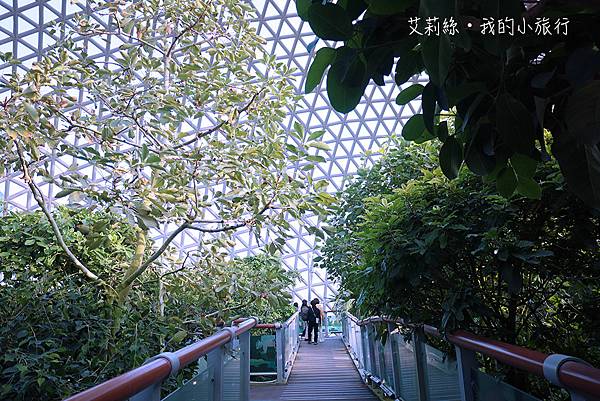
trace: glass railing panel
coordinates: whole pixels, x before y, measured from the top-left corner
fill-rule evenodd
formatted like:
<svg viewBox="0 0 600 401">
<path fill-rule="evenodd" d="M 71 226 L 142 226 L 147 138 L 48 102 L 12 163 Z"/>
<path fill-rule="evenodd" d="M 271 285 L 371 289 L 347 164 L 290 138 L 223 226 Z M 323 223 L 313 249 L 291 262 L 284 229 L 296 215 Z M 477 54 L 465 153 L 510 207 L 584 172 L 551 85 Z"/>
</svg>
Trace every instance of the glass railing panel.
<svg viewBox="0 0 600 401">
<path fill-rule="evenodd" d="M 457 363 L 455 359 L 435 348 L 425 344 L 427 363 L 426 375 L 427 373 L 427 392 L 430 401 L 461 401 Z"/>
<path fill-rule="evenodd" d="M 181 387 L 166 397 L 163 401 L 209 401 L 212 383 L 209 373 L 208 365 L 205 357 L 198 359 L 198 365 L 195 376 Z"/>
<path fill-rule="evenodd" d="M 250 360 L 251 380 L 254 381 L 268 381 L 274 379 L 277 373 L 277 359 L 275 335 L 270 334 L 268 335 L 251 335 L 250 344 Z"/>
<path fill-rule="evenodd" d="M 328 323 L 328 331 L 330 335 L 334 335 L 341 334 L 342 332 L 342 322 L 340 316 L 333 313 L 327 315 Z"/>
<path fill-rule="evenodd" d="M 240 401 L 241 377 L 241 366 L 239 349 L 234 349 L 228 353 L 223 368 L 223 401 Z"/>
<path fill-rule="evenodd" d="M 475 400 L 478 401 L 541 401 L 541 400 L 514 387 L 503 382 L 499 379 L 473 368 L 472 373 L 474 382 Z"/>
<path fill-rule="evenodd" d="M 352 329 L 354 333 L 353 336 L 354 340 L 354 344 L 352 344 L 355 350 L 358 360 L 359 360 L 362 367 L 365 368 L 364 363 L 364 352 L 363 343 L 361 337 L 361 332 L 360 328 L 357 324 L 353 323 L 352 324 Z"/>
<path fill-rule="evenodd" d="M 287 341 L 286 350 L 286 362 L 290 363 L 295 348 L 298 337 L 297 322 L 297 317 L 290 322 L 286 330 L 286 343 Z"/>
<path fill-rule="evenodd" d="M 414 349 L 411 343 L 406 342 L 401 334 L 398 338 L 398 352 L 400 363 L 400 387 L 399 392 L 402 398 L 406 401 L 418 401 L 416 363 Z"/>
<path fill-rule="evenodd" d="M 383 380 L 384 379 L 387 386 L 395 390 L 394 382 L 393 361 L 392 343 L 390 335 L 387 337 L 383 351 L 383 358 L 385 367 Z"/>
<path fill-rule="evenodd" d="M 384 351 L 384 347 L 380 339 L 377 339 L 375 343 L 375 351 L 377 355 L 376 363 L 377 369 L 377 376 L 382 379 L 386 378 L 385 377 L 386 368 Z"/>
<path fill-rule="evenodd" d="M 362 341 L 362 345 L 364 353 L 363 353 L 365 360 L 365 370 L 372 373 L 376 370 L 374 366 L 375 357 L 373 351 L 373 347 L 371 347 L 372 339 L 372 335 L 367 327 L 363 326 L 365 329 L 363 331 L 361 327 Z"/>
</svg>

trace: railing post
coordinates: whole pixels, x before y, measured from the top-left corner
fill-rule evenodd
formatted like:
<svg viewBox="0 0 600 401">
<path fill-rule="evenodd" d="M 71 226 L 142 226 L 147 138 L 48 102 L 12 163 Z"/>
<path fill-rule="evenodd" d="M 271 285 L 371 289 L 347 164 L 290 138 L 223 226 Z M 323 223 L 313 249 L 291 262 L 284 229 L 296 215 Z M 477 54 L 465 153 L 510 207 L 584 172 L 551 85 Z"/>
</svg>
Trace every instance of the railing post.
<svg viewBox="0 0 600 401">
<path fill-rule="evenodd" d="M 207 360 L 209 372 L 209 376 L 213 386 L 210 386 L 209 397 L 211 401 L 223 401 L 223 376 L 224 354 L 224 347 L 220 346 L 207 354 Z"/>
<path fill-rule="evenodd" d="M 130 401 L 161 401 L 161 393 L 162 381 L 153 384 L 137 394 L 131 397 L 130 396 Z M 144 364 L 146 364 L 157 359 L 163 358 L 168 360 L 171 366 L 170 376 L 176 375 L 179 370 L 180 364 L 178 357 L 173 353 L 169 352 L 165 352 L 160 354 L 146 360 Z"/>
<path fill-rule="evenodd" d="M 361 336 L 360 326 L 357 325 L 359 324 L 352 325 L 354 324 L 350 323 L 350 326 L 353 332 L 352 334 L 353 344 L 351 342 L 351 346 L 356 350 L 357 356 L 361 362 L 361 364 L 364 359 L 364 350 L 362 341 Z"/>
<path fill-rule="evenodd" d="M 375 337 L 374 333 L 375 329 L 373 323 L 368 323 L 367 328 L 368 347 L 369 359 L 369 365 L 368 369 L 370 373 L 379 376 L 377 370 L 377 358 L 375 352 Z"/>
<path fill-rule="evenodd" d="M 249 401 L 250 389 L 250 337 L 251 335 L 249 330 L 239 336 L 240 356 L 240 401 Z"/>
<path fill-rule="evenodd" d="M 396 396 L 400 395 L 401 379 L 401 362 L 399 352 L 398 333 L 392 334 L 392 332 L 396 329 L 396 325 L 392 323 L 388 323 L 388 341 L 390 341 L 390 345 L 392 353 L 391 359 L 392 363 L 393 381 L 394 381 L 393 386 Z"/>
<path fill-rule="evenodd" d="M 130 401 L 161 401 L 161 392 L 162 382 L 157 382 L 159 383 L 155 383 L 139 393 L 129 398 Z"/>
<path fill-rule="evenodd" d="M 458 346 L 455 346 L 457 363 L 459 386 L 461 397 L 461 401 L 475 401 L 475 396 L 473 390 L 473 383 L 472 370 L 479 368 L 475 356 L 475 352 L 470 350 L 464 349 Z"/>
<path fill-rule="evenodd" d="M 277 383 L 284 383 L 285 361 L 285 357 L 284 352 L 285 348 L 284 341 L 284 335 L 283 331 L 284 329 L 281 324 L 276 324 L 276 350 L 277 372 Z"/>
<path fill-rule="evenodd" d="M 367 327 L 366 325 L 362 325 L 361 327 L 360 325 L 361 338 L 361 342 L 363 353 L 363 366 L 364 370 L 368 371 L 369 369 L 369 359 L 368 332 Z"/>
<path fill-rule="evenodd" d="M 418 401 L 428 401 L 427 386 L 427 362 L 424 333 L 422 328 L 416 328 L 413 333 L 413 342 L 415 359 L 417 384 Z"/>
<path fill-rule="evenodd" d="M 299 348 L 300 338 L 300 318 L 299 313 L 296 317 L 295 322 L 295 328 L 296 326 L 295 335 L 295 345 L 294 349 L 296 353 L 297 352 Z"/>
</svg>

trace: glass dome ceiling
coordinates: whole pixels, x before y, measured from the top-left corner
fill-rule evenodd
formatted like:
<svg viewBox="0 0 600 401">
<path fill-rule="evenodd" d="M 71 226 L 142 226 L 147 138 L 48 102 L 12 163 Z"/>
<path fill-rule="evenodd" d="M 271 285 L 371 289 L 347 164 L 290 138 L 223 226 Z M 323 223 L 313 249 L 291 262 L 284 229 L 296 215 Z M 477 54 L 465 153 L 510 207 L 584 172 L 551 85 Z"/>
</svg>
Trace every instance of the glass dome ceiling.
<svg viewBox="0 0 600 401">
<path fill-rule="evenodd" d="M 329 144 L 331 150 L 318 152 L 327 160 L 318 165 L 314 174 L 315 179 L 327 179 L 330 183 L 327 191 L 334 193 L 342 189 L 352 175 L 361 167 L 370 163 L 377 157 L 377 153 L 392 134 L 399 133 L 402 125 L 412 115 L 419 112 L 420 102 L 399 106 L 393 102 L 400 90 L 393 83 L 380 88 L 371 82 L 356 109 L 346 115 L 340 114 L 331 108 L 323 85 L 303 97 L 295 108 L 290 110 L 283 129 L 291 130 L 294 121 L 300 122 L 308 131 L 325 130 L 323 141 Z M 85 1 L 61 0 L 0 0 L 0 52 L 10 52 L 23 62 L 20 66 L 0 65 L 0 73 L 5 74 L 13 69 L 26 68 L 59 38 L 48 27 L 50 22 L 58 20 L 68 21 L 74 13 L 86 9 Z M 303 93 L 304 77 L 316 50 L 325 45 L 322 41 L 317 41 L 308 24 L 296 16 L 295 0 L 250 0 L 257 12 L 254 24 L 259 34 L 267 40 L 266 49 L 279 60 L 296 69 L 295 87 L 298 93 Z M 325 271 L 313 266 L 315 238 L 305 230 L 299 222 L 291 222 L 292 237 L 287 241 L 282 258 L 287 267 L 297 271 L 299 275 L 294 293 L 297 298 L 306 299 L 317 297 L 326 300 L 336 293 L 336 284 L 329 281 Z M 3 211 L 36 209 L 36 205 L 27 188 L 18 175 L 0 177 L 0 195 L 3 201 Z M 257 243 L 254 236 L 242 231 L 235 234 L 236 245 L 231 252 L 233 256 L 247 256 L 258 252 L 262 244 Z M 88 53 L 92 56 L 110 58 L 118 45 L 90 40 Z M 183 233 L 176 243 L 181 252 L 198 248 L 198 236 L 193 233 Z M 54 160 L 54 175 L 68 166 L 66 161 Z M 41 187 L 48 200 L 53 202 L 53 188 L 47 184 Z M 311 224 L 319 224 L 315 216 L 306 216 L 305 220 Z M 212 121 L 201 121 L 199 128 L 212 126 Z M 156 232 L 156 240 L 166 236 L 168 232 Z M 415 77 L 414 82 L 424 78 Z M 4 97 L 0 90 L 0 100 Z"/>
</svg>

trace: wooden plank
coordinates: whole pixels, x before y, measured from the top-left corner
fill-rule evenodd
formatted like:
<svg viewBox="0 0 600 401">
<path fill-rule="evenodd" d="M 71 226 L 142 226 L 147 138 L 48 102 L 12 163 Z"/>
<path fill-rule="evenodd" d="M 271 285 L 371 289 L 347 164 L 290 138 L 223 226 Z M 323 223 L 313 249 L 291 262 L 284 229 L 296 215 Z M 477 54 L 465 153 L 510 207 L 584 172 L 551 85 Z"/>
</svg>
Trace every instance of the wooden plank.
<svg viewBox="0 0 600 401">
<path fill-rule="evenodd" d="M 360 401 L 375 401 L 379 400 L 362 381 L 340 338 L 329 338 L 317 345 L 313 345 L 302 342 L 287 385 L 282 386 L 272 385 L 265 385 L 253 386 L 251 393 L 251 400 L 256 401 Z"/>
</svg>

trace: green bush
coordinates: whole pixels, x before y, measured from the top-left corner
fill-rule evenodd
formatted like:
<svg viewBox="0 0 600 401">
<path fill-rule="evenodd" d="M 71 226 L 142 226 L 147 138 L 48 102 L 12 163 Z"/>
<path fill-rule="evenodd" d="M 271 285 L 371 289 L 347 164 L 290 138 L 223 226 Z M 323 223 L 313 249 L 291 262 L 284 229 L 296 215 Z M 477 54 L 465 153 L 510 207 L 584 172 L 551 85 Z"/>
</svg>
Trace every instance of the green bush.
<svg viewBox="0 0 600 401">
<path fill-rule="evenodd" d="M 0 229 L 0 350 L 0 398 L 20 400 L 57 400 L 90 387 L 142 364 L 146 358 L 163 351 L 176 349 L 213 333 L 216 324 L 233 319 L 243 313 L 259 316 L 263 320 L 280 319 L 289 309 L 290 298 L 286 290 L 294 278 L 282 269 L 280 261 L 276 258 L 261 256 L 224 263 L 193 263 L 175 268 L 148 269 L 132 289 L 128 301 L 122 307 L 117 304 L 113 285 L 119 282 L 131 259 L 136 241 L 136 230 L 114 214 L 62 208 L 54 213 L 65 239 L 76 254 L 100 276 L 102 284 L 85 280 L 57 244 L 49 224 L 41 213 L 15 213 L 3 217 Z M 189 374 L 188 370 L 178 377 L 179 382 Z"/>
<path fill-rule="evenodd" d="M 364 174 L 343 193 L 341 205 L 332 220 L 331 235 L 323 249 L 322 266 L 339 279 L 345 298 L 353 303 L 354 311 L 362 316 L 379 315 L 405 318 L 412 322 L 433 324 L 445 330 L 464 328 L 483 335 L 547 352 L 557 352 L 579 356 L 598 366 L 600 362 L 600 328 L 597 317 L 600 312 L 600 221 L 598 213 L 567 192 L 556 164 L 548 163 L 539 168 L 535 179 L 542 183 L 542 192 L 537 200 L 515 195 L 507 199 L 496 194 L 496 189 L 464 169 L 456 180 L 448 181 L 438 169 L 406 173 L 406 169 L 394 171 L 384 168 L 388 158 L 373 167 L 374 173 Z M 514 372 L 507 372 L 509 381 L 528 389 L 535 385 L 520 380 Z M 524 169 L 518 169 L 517 185 L 526 185 L 528 178 Z M 375 193 L 371 189 L 383 180 L 396 183 Z M 401 157 L 409 159 L 413 156 L 403 148 Z M 547 389 L 540 389 L 537 394 L 547 396 Z M 392 152 L 391 159 L 398 158 L 397 152 Z M 417 155 L 413 163 L 422 164 Z M 381 173 L 398 178 L 381 177 Z M 347 210 L 357 210 L 354 216 Z"/>
</svg>

